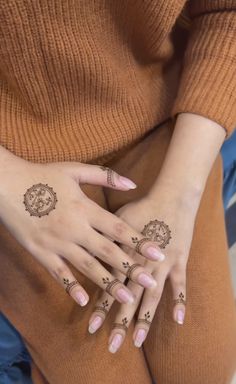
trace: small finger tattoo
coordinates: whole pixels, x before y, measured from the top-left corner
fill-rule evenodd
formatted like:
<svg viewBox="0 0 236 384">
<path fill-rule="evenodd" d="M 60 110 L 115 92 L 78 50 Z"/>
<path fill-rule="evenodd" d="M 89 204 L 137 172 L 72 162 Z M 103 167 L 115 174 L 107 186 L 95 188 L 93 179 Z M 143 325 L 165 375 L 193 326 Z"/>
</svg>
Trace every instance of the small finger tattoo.
<svg viewBox="0 0 236 384">
<path fill-rule="evenodd" d="M 35 185 L 28 189 L 24 195 L 24 200 L 23 202 L 25 206 L 25 210 L 29 212 L 30 216 L 36 216 L 40 218 L 43 216 L 48 215 L 50 211 L 54 210 L 57 202 L 57 198 L 56 194 L 51 187 L 46 184 L 39 183 Z"/>
<path fill-rule="evenodd" d="M 158 243 L 159 248 L 165 248 L 167 244 L 169 244 L 171 237 L 171 232 L 168 225 L 163 221 L 157 220 L 158 219 L 151 221 L 147 224 L 146 224 L 141 232 L 141 234 L 153 241 Z"/>
<path fill-rule="evenodd" d="M 108 313 L 109 308 L 109 304 L 108 300 L 104 300 L 106 301 L 103 301 L 101 305 L 99 305 L 95 306 L 95 311 L 98 312 L 102 312 L 106 316 Z"/>
<path fill-rule="evenodd" d="M 111 290 L 118 284 L 120 284 L 120 281 L 117 279 L 112 280 L 114 281 L 110 281 L 110 280 L 107 276 L 106 278 L 102 278 L 103 284 L 107 285 L 106 286 L 105 291 L 106 289 L 106 292 L 110 294 L 111 295 L 112 295 Z"/>
<path fill-rule="evenodd" d="M 130 279 L 132 279 L 132 274 L 134 270 L 140 267 L 143 267 L 140 264 L 136 263 L 132 265 L 129 264 L 129 262 L 122 262 L 122 264 L 124 268 L 124 269 L 128 270 L 126 272 L 126 276 Z"/>
<path fill-rule="evenodd" d="M 128 325 L 127 327 L 128 321 L 127 317 L 125 317 L 123 318 L 121 323 L 115 323 L 112 325 L 112 329 L 119 328 L 117 329 L 122 329 L 126 332 L 128 329 Z"/>
<path fill-rule="evenodd" d="M 144 314 L 144 318 L 139 318 L 137 319 L 137 323 L 143 323 L 149 326 L 151 325 L 151 321 L 150 320 L 151 316 L 149 311 Z"/>
<path fill-rule="evenodd" d="M 114 172 L 113 170 L 109 168 L 104 166 L 100 166 L 100 170 L 101 168 L 102 170 L 107 172 L 107 184 L 113 186 L 111 187 L 116 187 L 116 185 L 114 181 Z"/>
<path fill-rule="evenodd" d="M 72 288 L 78 285 L 79 285 L 79 284 L 77 280 L 75 280 L 71 282 L 70 283 L 68 278 L 63 278 L 63 282 L 66 287 L 65 289 L 68 295 L 69 293 L 70 295 L 71 289 L 72 291 Z"/>
<path fill-rule="evenodd" d="M 145 238 L 140 239 L 140 240 L 136 237 L 132 237 L 132 241 L 135 245 L 136 243 L 135 250 L 136 252 L 140 254 L 141 254 L 141 248 L 146 242 L 150 242 L 150 239 L 145 237 Z"/>
<path fill-rule="evenodd" d="M 184 294 L 183 294 L 181 291 L 178 297 L 178 298 L 173 300 L 174 302 L 174 304 L 181 304 L 186 305 L 186 302 Z"/>
</svg>

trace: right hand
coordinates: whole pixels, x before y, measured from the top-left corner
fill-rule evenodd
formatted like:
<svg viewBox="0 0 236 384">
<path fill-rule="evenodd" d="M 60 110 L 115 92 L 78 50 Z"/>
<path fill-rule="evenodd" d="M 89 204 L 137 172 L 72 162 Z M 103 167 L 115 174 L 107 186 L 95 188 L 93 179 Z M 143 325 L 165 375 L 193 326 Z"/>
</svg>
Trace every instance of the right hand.
<svg viewBox="0 0 236 384">
<path fill-rule="evenodd" d="M 33 255 L 80 305 L 86 305 L 89 299 L 88 294 L 75 278 L 68 265 L 70 263 L 86 276 L 111 295 L 121 303 L 133 302 L 134 297 L 131 291 L 119 280 L 115 281 L 115 277 L 98 261 L 97 257 L 117 270 L 125 274 L 129 271 L 134 282 L 146 288 L 154 286 L 156 283 L 152 275 L 141 266 L 133 266 L 133 259 L 120 248 L 114 241 L 134 249 L 143 236 L 118 217 L 102 208 L 87 196 L 80 188 L 80 184 L 93 184 L 126 191 L 136 186 L 131 181 L 106 168 L 95 165 L 84 164 L 76 162 L 62 162 L 43 164 L 32 163 L 19 158 L 2 148 L 3 157 L 0 152 L 0 173 L 1 177 L 0 196 L 0 218 L 3 223 L 22 246 Z M 140 254 L 151 260 L 163 260 L 164 256 L 155 242 L 148 240 L 140 247 Z M 55 208 L 50 210 L 50 190 L 45 192 L 45 184 L 52 188 L 55 194 Z M 30 193 L 29 188 L 36 186 Z M 41 189 L 36 184 L 44 185 Z M 131 240 L 136 237 L 136 243 Z M 45 194 L 40 196 L 40 192 Z M 47 210 L 47 214 L 43 214 Z"/>
</svg>

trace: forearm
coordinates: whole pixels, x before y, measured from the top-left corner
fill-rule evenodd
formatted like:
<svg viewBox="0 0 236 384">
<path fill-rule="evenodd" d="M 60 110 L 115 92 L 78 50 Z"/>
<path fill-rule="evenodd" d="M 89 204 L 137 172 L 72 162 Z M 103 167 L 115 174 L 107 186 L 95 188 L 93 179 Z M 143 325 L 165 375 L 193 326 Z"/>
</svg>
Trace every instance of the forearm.
<svg viewBox="0 0 236 384">
<path fill-rule="evenodd" d="M 187 113 L 183 113 L 178 115 L 176 123 L 169 147 L 160 173 L 150 192 L 150 196 L 154 198 L 157 194 L 160 187 L 182 196 L 182 198 L 195 196 L 200 198 L 205 186 L 206 181 L 218 153 L 225 138 L 225 132 L 224 128 L 213 121 L 196 114 Z"/>
</svg>

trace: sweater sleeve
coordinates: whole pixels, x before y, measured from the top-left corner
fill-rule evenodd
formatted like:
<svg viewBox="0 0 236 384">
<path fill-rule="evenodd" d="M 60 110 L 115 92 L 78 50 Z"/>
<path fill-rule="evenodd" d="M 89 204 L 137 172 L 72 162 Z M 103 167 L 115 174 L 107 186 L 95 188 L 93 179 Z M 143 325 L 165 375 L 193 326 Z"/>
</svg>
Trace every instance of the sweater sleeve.
<svg viewBox="0 0 236 384">
<path fill-rule="evenodd" d="M 189 38 L 185 53 L 182 71 L 178 92 L 171 113 L 172 117 L 176 117 L 177 114 L 183 112 L 189 112 L 198 114 L 208 118 L 220 124 L 226 131 L 226 137 L 230 135 L 236 126 L 236 0 L 190 0 L 187 4 L 187 11 L 191 21 Z"/>
</svg>

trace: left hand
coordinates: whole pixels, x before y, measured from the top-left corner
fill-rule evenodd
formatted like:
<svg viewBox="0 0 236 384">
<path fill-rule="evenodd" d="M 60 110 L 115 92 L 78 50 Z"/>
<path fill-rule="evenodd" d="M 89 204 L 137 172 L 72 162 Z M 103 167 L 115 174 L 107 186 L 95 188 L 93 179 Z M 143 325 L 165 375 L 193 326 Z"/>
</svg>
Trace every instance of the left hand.
<svg viewBox="0 0 236 384">
<path fill-rule="evenodd" d="M 142 264 L 151 272 L 157 283 L 155 287 L 144 289 L 133 282 L 129 280 L 127 286 L 133 293 L 136 298 L 133 304 L 122 304 L 116 316 L 109 340 L 109 351 L 114 353 L 119 349 L 125 338 L 127 329 L 133 318 L 143 295 L 143 297 L 134 331 L 133 338 L 135 346 L 140 347 L 146 338 L 157 307 L 161 297 L 166 279 L 169 278 L 171 283 L 173 294 L 173 319 L 179 324 L 183 324 L 185 315 L 186 287 L 186 269 L 192 238 L 195 218 L 200 199 L 198 195 L 185 198 L 183 195 L 177 193 L 171 188 L 160 188 L 154 196 L 147 196 L 131 203 L 129 203 L 119 209 L 116 214 L 129 224 L 139 231 L 143 231 L 144 236 L 153 238 L 157 235 L 161 236 L 155 239 L 164 250 L 165 260 L 161 262 L 155 262 L 142 259 L 139 254 L 125 246 L 121 246 L 136 262 Z M 89 321 L 89 332 L 94 333 L 102 324 L 113 303 L 114 299 L 105 292 L 102 295 L 96 304 L 95 309 Z M 122 273 L 112 270 L 120 280 L 124 281 L 126 277 Z M 169 243 L 165 245 L 161 239 L 169 239 Z"/>
</svg>

